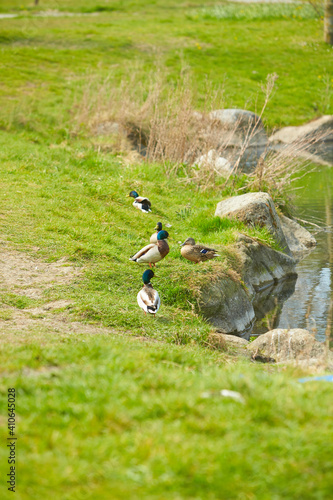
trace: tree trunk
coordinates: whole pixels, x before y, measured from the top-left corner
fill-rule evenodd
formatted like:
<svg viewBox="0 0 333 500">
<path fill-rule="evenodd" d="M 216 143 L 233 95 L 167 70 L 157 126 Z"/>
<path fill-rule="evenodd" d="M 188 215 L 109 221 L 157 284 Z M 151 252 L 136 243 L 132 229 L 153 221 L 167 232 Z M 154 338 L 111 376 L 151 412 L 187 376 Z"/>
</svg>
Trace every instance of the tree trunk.
<svg viewBox="0 0 333 500">
<path fill-rule="evenodd" d="M 333 46 L 333 0 L 325 0 L 324 21 L 324 41 L 329 44 Z"/>
<path fill-rule="evenodd" d="M 34 4 L 37 6 L 39 4 L 39 0 L 34 0 Z"/>
</svg>

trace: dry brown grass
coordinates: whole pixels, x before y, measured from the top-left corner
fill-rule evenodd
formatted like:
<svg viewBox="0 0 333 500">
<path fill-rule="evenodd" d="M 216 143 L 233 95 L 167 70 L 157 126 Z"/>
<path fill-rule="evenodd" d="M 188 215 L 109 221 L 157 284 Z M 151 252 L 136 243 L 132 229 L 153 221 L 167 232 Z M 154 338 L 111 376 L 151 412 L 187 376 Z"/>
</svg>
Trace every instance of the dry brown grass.
<svg viewBox="0 0 333 500">
<path fill-rule="evenodd" d="M 111 77 L 101 83 L 92 79 L 87 86 L 81 99 L 75 105 L 75 116 L 73 132 L 76 134 L 83 130 L 93 134 L 96 147 L 120 152 L 136 150 L 146 162 L 161 162 L 168 176 L 176 174 L 181 167 L 182 177 L 179 182 L 194 183 L 201 189 L 221 187 L 221 174 L 215 167 L 214 163 L 208 161 L 197 164 L 198 157 L 207 155 L 209 151 L 214 151 L 218 157 L 227 157 L 232 167 L 222 187 L 236 188 L 238 176 L 242 174 L 241 161 L 249 145 L 262 125 L 262 117 L 273 92 L 277 74 L 268 75 L 266 83 L 260 88 L 264 95 L 264 104 L 256 116 L 255 123 L 249 121 L 248 128 L 242 130 L 242 141 L 234 149 L 229 145 L 234 143 L 236 131 L 239 139 L 239 121 L 226 129 L 209 115 L 210 111 L 216 109 L 223 109 L 223 89 L 215 89 L 207 84 L 205 101 L 200 112 L 195 110 L 195 104 L 198 100 L 190 77 L 185 70 L 175 85 L 168 83 L 166 73 L 158 69 L 143 80 L 139 70 L 133 72 L 118 85 Z M 316 143 L 324 138 L 324 133 L 311 139 L 302 140 L 286 146 L 278 150 L 274 150 L 269 146 L 260 158 L 256 168 L 247 178 L 241 189 L 245 191 L 268 191 L 276 202 L 282 205 L 286 202 L 281 194 L 290 188 L 293 182 L 305 174 L 313 158 L 307 151 Z"/>
<path fill-rule="evenodd" d="M 308 151 L 327 137 L 328 132 L 320 133 L 314 134 L 314 136 L 301 139 L 289 144 L 284 145 L 278 149 L 268 149 L 260 158 L 254 171 L 248 175 L 245 185 L 237 191 L 264 191 L 269 193 L 272 197 L 275 203 L 288 215 L 294 211 L 292 203 L 296 190 L 295 183 L 316 169 L 316 157 Z M 321 226 L 320 230 L 324 229 Z M 301 221 L 306 223 L 308 221 Z"/>
<path fill-rule="evenodd" d="M 268 150 L 264 158 L 261 158 L 254 172 L 249 177 L 248 187 L 258 190 L 261 190 L 267 185 L 271 186 L 278 190 L 282 190 L 284 187 L 289 186 L 294 182 L 302 178 L 305 172 L 309 172 L 309 167 L 313 162 L 314 158 L 309 152 L 310 148 L 323 139 L 328 133 L 321 133 L 311 138 L 301 139 L 290 144 L 287 144 L 277 150 Z"/>
<path fill-rule="evenodd" d="M 199 154 L 203 154 L 211 149 L 220 149 L 218 134 L 211 130 L 207 133 L 210 121 L 208 117 L 209 110 L 223 107 L 223 91 L 219 89 L 213 89 L 208 85 L 205 93 L 206 99 L 201 113 L 195 112 L 194 103 L 197 99 L 190 78 L 187 74 L 181 75 L 176 85 L 170 85 L 167 81 L 167 76 L 162 71 L 158 70 L 147 78 L 149 84 L 144 84 L 138 73 L 133 72 L 131 76 L 125 79 L 118 86 L 110 78 L 101 83 L 92 80 L 87 86 L 80 101 L 75 104 L 74 134 L 79 133 L 82 129 L 87 130 L 95 135 L 109 135 L 115 149 L 120 148 L 135 148 L 142 154 L 147 161 L 157 161 L 162 162 L 168 175 L 174 172 L 183 164 L 191 165 Z"/>
<path fill-rule="evenodd" d="M 206 344 L 210 349 L 215 350 L 226 352 L 228 349 L 227 343 L 225 339 L 221 334 L 213 332 L 209 334 Z"/>
</svg>

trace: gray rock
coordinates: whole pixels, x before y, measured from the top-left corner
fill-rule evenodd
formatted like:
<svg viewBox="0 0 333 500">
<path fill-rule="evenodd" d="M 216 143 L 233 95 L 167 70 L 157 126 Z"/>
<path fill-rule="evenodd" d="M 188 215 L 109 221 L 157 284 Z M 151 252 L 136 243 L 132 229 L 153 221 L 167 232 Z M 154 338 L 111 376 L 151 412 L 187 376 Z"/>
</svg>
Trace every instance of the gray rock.
<svg viewBox="0 0 333 500">
<path fill-rule="evenodd" d="M 247 138 L 249 144 L 255 144 L 266 145 L 268 139 L 262 122 L 258 115 L 249 111 L 238 109 L 224 109 L 220 110 L 214 110 L 209 113 L 209 118 L 223 130 L 232 133 L 228 136 L 230 145 L 241 145 Z"/>
<path fill-rule="evenodd" d="M 295 261 L 290 257 L 274 250 L 244 235 L 240 235 L 239 239 L 234 248 L 239 267 L 239 280 L 226 277 L 204 286 L 201 293 L 200 310 L 207 320 L 219 329 L 221 333 L 237 335 L 246 335 L 246 331 L 250 332 L 256 318 L 254 304 L 257 291 L 266 286 L 276 283 L 280 280 L 295 274 Z"/>
<path fill-rule="evenodd" d="M 246 347 L 249 345 L 249 341 L 243 338 L 235 336 L 236 335 L 221 334 L 221 333 L 218 335 L 222 336 L 222 337 L 228 346 L 235 347 Z"/>
<path fill-rule="evenodd" d="M 211 126 L 211 133 L 219 134 L 218 149 L 223 157 L 227 158 L 233 166 L 237 162 L 239 162 L 239 169 L 247 173 L 252 172 L 255 168 L 261 155 L 265 153 L 268 143 L 268 139 L 262 122 L 258 115 L 248 111 L 239 109 L 224 109 L 222 110 L 215 110 L 209 113 L 209 117 L 212 121 Z"/>
<path fill-rule="evenodd" d="M 265 226 L 277 240 L 286 253 L 290 255 L 290 251 L 277 213 L 272 198 L 268 193 L 262 192 L 255 193 L 249 193 L 242 195 L 229 198 L 218 203 L 214 216 L 235 218 L 249 225 L 257 225 L 261 227 Z"/>
<path fill-rule="evenodd" d="M 281 214 L 280 217 L 281 225 L 289 248 L 294 258 L 298 261 L 300 260 L 316 246 L 316 241 L 309 231 L 295 221 Z"/>
<path fill-rule="evenodd" d="M 240 282 L 233 281 L 230 277 L 226 277 L 218 281 L 205 286 L 202 290 L 200 305 L 200 310 L 207 320 L 216 327 L 223 333 L 232 334 L 236 335 L 250 328 L 254 322 L 255 316 L 253 307 L 248 295 Z"/>
<path fill-rule="evenodd" d="M 241 269 L 241 277 L 253 296 L 258 291 L 281 280 L 296 275 L 296 263 L 293 258 L 281 252 L 279 252 L 245 235 L 240 234 L 237 242 L 235 246 L 236 254 L 240 263 Z"/>
<path fill-rule="evenodd" d="M 317 341 L 307 330 L 295 328 L 297 329 L 274 329 L 260 336 L 248 345 L 248 349 L 251 353 L 253 359 L 264 361 L 273 361 L 283 363 L 293 362 L 305 367 L 309 367 L 322 368 L 326 366 L 330 369 L 333 369 L 333 353 L 326 350 L 326 346 L 322 343 Z"/>
<path fill-rule="evenodd" d="M 209 336 L 207 342 L 208 345 L 213 348 L 224 351 L 230 348 L 235 352 L 245 355 L 247 357 L 251 356 L 250 352 L 245 348 L 249 345 L 249 341 L 243 338 L 234 335 L 230 335 L 222 333 L 218 330 L 216 332 L 212 332 Z"/>
<path fill-rule="evenodd" d="M 229 161 L 225 157 L 219 156 L 218 152 L 214 150 L 210 150 L 207 154 L 202 155 L 194 162 L 200 167 L 206 167 L 214 169 L 217 174 L 227 177 L 232 171 L 232 166 Z"/>
<path fill-rule="evenodd" d="M 272 135 L 269 139 L 271 144 L 283 144 L 288 145 L 293 143 L 308 142 L 307 152 L 318 156 L 318 158 L 327 162 L 333 165 L 333 115 L 325 115 L 320 118 L 298 127 L 294 126 L 283 128 Z"/>
</svg>

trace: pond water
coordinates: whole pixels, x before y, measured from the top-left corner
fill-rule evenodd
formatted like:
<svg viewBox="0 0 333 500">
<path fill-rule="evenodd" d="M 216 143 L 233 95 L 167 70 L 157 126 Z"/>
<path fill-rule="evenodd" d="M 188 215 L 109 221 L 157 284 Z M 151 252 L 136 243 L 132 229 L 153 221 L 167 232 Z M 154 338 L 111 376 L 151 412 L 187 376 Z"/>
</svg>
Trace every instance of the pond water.
<svg viewBox="0 0 333 500">
<path fill-rule="evenodd" d="M 316 172 L 309 173 L 298 186 L 305 186 L 299 190 L 295 202 L 298 218 L 326 228 L 321 232 L 312 224 L 305 225 L 315 237 L 317 241 L 317 247 L 301 261 L 297 265 L 298 278 L 294 281 L 276 287 L 267 294 L 272 307 L 266 317 L 257 314 L 257 322 L 251 334 L 257 335 L 271 328 L 303 328 L 314 332 L 319 341 L 325 341 L 325 333 L 328 324 L 330 304 L 333 298 L 333 168 L 328 166 L 316 167 Z M 331 325 L 328 330 L 333 334 Z M 263 313 L 267 313 L 268 307 Z M 276 305 L 274 310 L 274 300 Z"/>
</svg>

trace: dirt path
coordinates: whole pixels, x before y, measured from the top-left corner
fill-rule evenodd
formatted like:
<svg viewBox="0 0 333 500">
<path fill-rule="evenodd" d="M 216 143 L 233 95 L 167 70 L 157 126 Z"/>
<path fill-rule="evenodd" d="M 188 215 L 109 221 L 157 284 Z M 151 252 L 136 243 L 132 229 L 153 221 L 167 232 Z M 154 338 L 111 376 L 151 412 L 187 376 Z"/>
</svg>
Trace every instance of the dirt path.
<svg viewBox="0 0 333 500">
<path fill-rule="evenodd" d="M 7 335 L 13 333 L 40 333 L 44 332 L 65 333 L 114 333 L 115 330 L 82 323 L 76 321 L 72 321 L 68 310 L 71 306 L 71 301 L 63 300 L 48 302 L 45 296 L 45 290 L 49 290 L 58 285 L 69 285 L 79 278 L 82 270 L 71 265 L 64 259 L 49 264 L 39 259 L 35 259 L 23 252 L 11 249 L 7 243 L 0 241 L 0 293 L 4 298 L 5 303 L 0 300 L 0 335 Z M 39 299 L 41 306 L 30 308 L 20 308 L 20 298 L 24 300 L 31 299 Z M 19 307 L 7 303 L 16 303 Z"/>
</svg>

